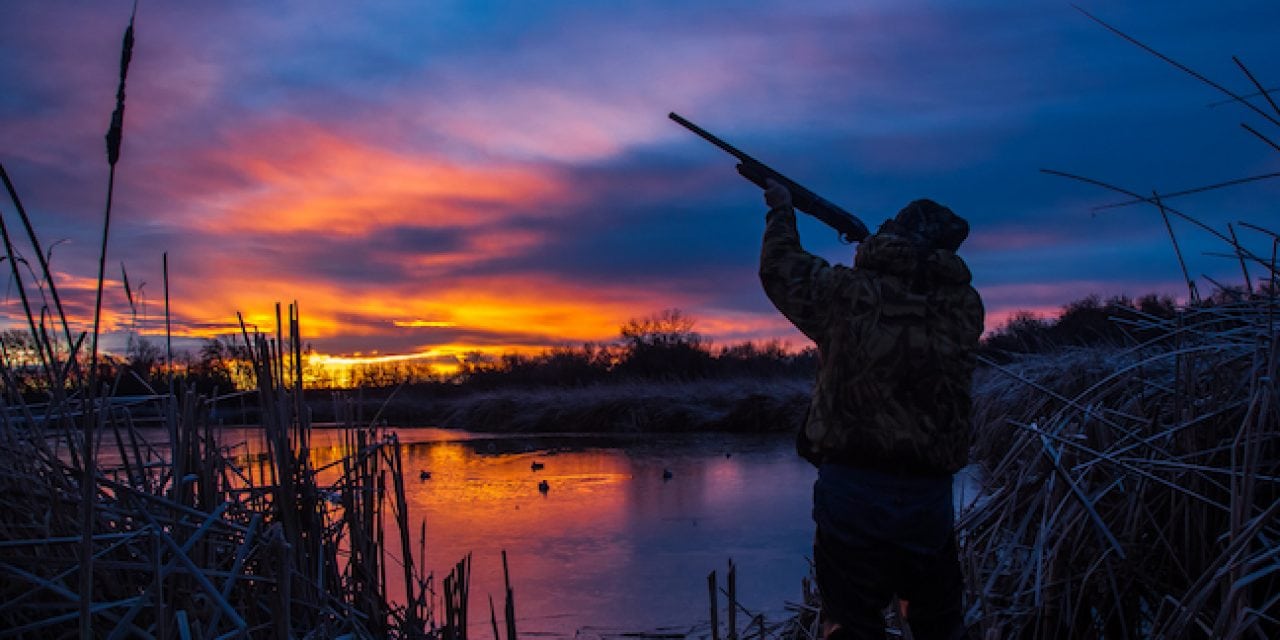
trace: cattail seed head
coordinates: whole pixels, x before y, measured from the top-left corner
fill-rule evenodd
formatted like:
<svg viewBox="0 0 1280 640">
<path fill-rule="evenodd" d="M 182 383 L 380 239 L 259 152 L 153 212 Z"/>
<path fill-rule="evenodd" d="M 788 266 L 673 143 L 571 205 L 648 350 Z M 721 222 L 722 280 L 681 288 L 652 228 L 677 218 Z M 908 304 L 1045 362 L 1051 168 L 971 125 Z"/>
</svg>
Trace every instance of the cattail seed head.
<svg viewBox="0 0 1280 640">
<path fill-rule="evenodd" d="M 118 88 L 116 98 L 116 105 L 106 137 L 107 151 L 109 163 L 113 168 L 118 161 L 123 135 L 123 122 L 125 103 L 125 88 L 128 68 L 131 61 L 134 42 L 134 22 L 131 16 L 131 21 L 125 32 L 123 40 Z"/>
</svg>

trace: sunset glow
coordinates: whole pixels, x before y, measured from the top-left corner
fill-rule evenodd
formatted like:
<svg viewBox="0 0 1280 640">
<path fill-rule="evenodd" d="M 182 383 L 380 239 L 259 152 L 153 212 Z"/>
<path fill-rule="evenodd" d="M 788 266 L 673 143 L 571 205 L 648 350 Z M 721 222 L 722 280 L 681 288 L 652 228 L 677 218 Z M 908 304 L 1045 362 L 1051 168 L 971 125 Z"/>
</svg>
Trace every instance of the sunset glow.
<svg viewBox="0 0 1280 640">
<path fill-rule="evenodd" d="M 336 371 L 377 364 L 418 363 L 448 373 L 465 354 L 534 354 L 553 347 L 615 343 L 626 321 L 676 307 L 696 321 L 694 329 L 711 345 L 776 341 L 795 351 L 810 344 L 769 305 L 755 276 L 764 208 L 759 189 L 739 179 L 729 157 L 666 120 L 676 110 L 877 226 L 912 198 L 934 197 L 971 221 L 972 234 L 964 248 L 993 330 L 1021 309 L 1048 316 L 1085 295 L 1178 294 L 1186 289 L 1159 212 L 1138 206 L 1092 212 L 1116 194 L 1038 172 L 1043 167 L 1079 172 L 1140 192 L 1167 191 L 1280 170 L 1273 152 L 1237 129 L 1247 110 L 1211 104 L 1223 97 L 1105 31 L 1071 8 L 998 3 L 983 10 L 945 3 L 761 4 L 729 9 L 714 2 L 636 7 L 623 19 L 595 3 L 559 2 L 509 16 L 463 5 L 365 7 L 328 3 L 299 8 L 142 6 L 139 13 L 104 287 L 104 349 L 119 351 L 132 335 L 164 341 L 167 320 L 178 350 L 196 349 L 206 339 L 242 340 L 238 311 L 248 331 L 276 332 L 276 305 L 297 304 L 303 340 L 316 362 Z M 91 328 L 106 172 L 101 139 L 114 99 L 121 33 L 132 4 L 43 2 L 15 8 L 1 29 L 8 91 L 0 104 L 1 159 L 23 197 L 75 331 Z M 1280 78 L 1272 48 L 1276 6 L 1228 1 L 1190 13 L 1111 7 L 1107 17 L 1204 74 L 1246 87 L 1230 57 L 1236 54 L 1259 78 Z M 1241 220 L 1266 224 L 1280 181 L 1261 181 L 1172 202 L 1217 230 Z M 1240 274 L 1212 237 L 1175 217 L 1172 225 L 1191 273 L 1233 283 Z M 853 250 L 811 219 L 801 217 L 805 246 L 833 262 L 849 263 Z M 1 309 L 8 327 L 24 327 L 12 273 Z M 20 271 L 37 313 L 55 314 L 47 295 Z M 34 247 L 19 233 L 15 250 L 28 268 Z M 9 230 L 22 229 L 7 198 L 0 205 Z M 1269 252 L 1268 239 L 1249 230 L 1241 239 Z M 133 302 L 122 291 L 127 270 Z"/>
<path fill-rule="evenodd" d="M 254 1 L 31 0 L 6 3 L 0 22 L 0 508 L 0 637 L 324 637 L 549 640 L 786 640 L 794 636 L 1176 636 L 1190 628 L 1230 638 L 1280 636 L 1276 444 L 1274 321 L 1280 247 L 1280 1 L 1038 3 L 1024 0 Z"/>
</svg>

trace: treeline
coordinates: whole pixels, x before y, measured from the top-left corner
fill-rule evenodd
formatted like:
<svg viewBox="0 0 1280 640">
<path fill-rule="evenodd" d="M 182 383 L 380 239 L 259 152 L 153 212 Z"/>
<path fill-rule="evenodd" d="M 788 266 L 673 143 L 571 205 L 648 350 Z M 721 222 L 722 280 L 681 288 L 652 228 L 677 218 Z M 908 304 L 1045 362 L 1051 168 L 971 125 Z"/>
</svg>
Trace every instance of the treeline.
<svg viewBox="0 0 1280 640">
<path fill-rule="evenodd" d="M 993 360 L 1007 360 L 1020 354 L 1045 353 L 1073 347 L 1132 347 L 1183 335 L 1170 329 L 1189 314 L 1196 315 L 1195 333 L 1200 334 L 1237 329 L 1251 321 L 1245 312 L 1260 300 L 1275 300 L 1276 292 L 1259 282 L 1250 290 L 1222 287 L 1207 297 L 1194 299 L 1182 306 L 1170 296 L 1151 294 L 1135 298 L 1119 296 L 1106 299 L 1093 295 L 1065 305 L 1056 317 L 1042 317 L 1026 312 L 1015 314 L 1004 325 L 988 334 L 982 342 L 982 354 Z"/>
<path fill-rule="evenodd" d="M 816 371 L 818 355 L 811 345 L 799 350 L 778 340 L 715 346 L 695 330 L 696 320 L 677 309 L 669 309 L 649 316 L 630 320 L 620 328 L 618 341 L 554 348 L 535 355 L 508 354 L 496 357 L 475 353 L 463 358 L 456 370 L 445 372 L 425 362 L 408 361 L 360 365 L 341 371 L 329 371 L 304 359 L 304 376 L 310 388 L 386 388 L 404 385 L 436 388 L 448 394 L 506 387 L 568 387 L 641 380 L 675 381 L 724 378 L 809 377 Z M 1133 345 L 1164 333 L 1152 325 L 1175 318 L 1180 309 L 1171 297 L 1152 294 L 1136 298 L 1090 296 L 1065 305 L 1057 316 L 1043 317 L 1023 311 L 984 337 L 980 352 L 989 359 L 1004 361 L 1021 354 L 1048 352 L 1066 347 Z M 230 340 L 210 339 L 198 351 L 175 354 L 173 365 L 166 365 L 164 350 L 154 342 L 134 337 L 123 355 L 102 356 L 98 379 L 107 382 L 118 396 L 167 392 L 170 377 L 179 389 L 194 389 L 202 394 L 225 393 L 252 386 L 252 369 L 242 347 Z M 0 353 L 8 368 L 7 390 L 31 397 L 47 393 L 48 381 L 35 373 L 41 370 L 39 356 L 27 332 L 19 330 L 0 331 Z M 1237 292 L 1225 292 L 1195 305 L 1226 305 L 1241 295 Z"/>
<path fill-rule="evenodd" d="M 444 371 L 425 361 L 379 362 L 330 371 L 303 354 L 303 376 L 309 388 L 385 388 L 405 385 L 438 387 L 443 392 L 454 390 L 482 390 L 513 386 L 583 386 L 612 381 L 649 380 L 686 380 L 735 377 L 789 377 L 809 375 L 816 367 L 816 350 L 811 347 L 797 351 L 779 340 L 714 347 L 695 330 L 695 320 L 676 308 L 630 320 L 620 328 L 619 341 L 550 349 L 537 355 L 508 354 L 495 357 L 477 353 L 467 354 L 453 371 Z M 193 390 L 206 395 L 250 388 L 254 384 L 252 368 L 244 346 L 231 339 L 208 339 L 197 352 L 175 352 L 172 364 L 167 364 L 164 346 L 134 335 L 123 354 L 103 354 L 99 360 L 98 379 L 108 385 L 114 395 L 147 395 L 167 392 L 171 379 L 177 391 Z M 8 373 L 4 390 L 33 400 L 48 395 L 50 383 L 39 352 L 27 331 L 13 329 L 0 332 L 0 353 Z"/>
<path fill-rule="evenodd" d="M 815 347 L 809 346 L 797 352 L 776 341 L 762 345 L 750 343 L 714 348 L 693 331 L 694 321 L 675 309 L 627 323 L 621 330 L 622 341 L 617 345 L 554 349 L 537 356 L 505 356 L 496 362 L 479 363 L 461 373 L 456 381 L 466 386 L 488 389 L 502 386 L 577 385 L 613 380 L 638 379 L 691 379 L 740 376 L 811 376 L 816 370 L 818 359 Z M 1160 325 L 1176 318 L 1181 309 L 1171 296 L 1150 294 L 1138 297 L 1116 296 L 1105 299 L 1094 294 L 1063 306 L 1056 316 L 1041 316 L 1021 311 L 982 338 L 980 354 L 991 360 L 1006 361 L 1021 354 L 1044 353 L 1072 347 L 1120 347 L 1136 345 L 1169 334 Z M 1198 307 L 1226 306 L 1240 299 L 1243 293 L 1227 290 L 1194 304 Z"/>
<path fill-rule="evenodd" d="M 177 388 L 195 387 L 202 394 L 228 393 L 252 380 L 252 368 L 245 348 L 220 340 L 208 340 L 198 352 L 183 351 L 173 354 L 173 363 L 168 365 L 165 349 L 157 343 L 138 336 L 130 336 L 124 354 L 100 353 L 98 361 L 97 378 L 114 396 L 137 396 L 168 393 L 171 378 Z M 44 364 L 45 357 L 27 330 L 9 329 L 0 332 L 0 358 L 4 372 L 3 387 L 6 394 L 17 394 L 31 401 L 39 401 L 48 397 L 53 382 L 49 372 L 55 369 Z M 90 364 L 82 353 L 74 367 L 67 367 L 65 360 L 67 354 L 61 349 L 53 355 L 60 360 L 56 370 L 64 372 L 64 384 L 70 384 L 75 376 L 87 377 Z"/>
<path fill-rule="evenodd" d="M 999 360 L 1018 354 L 1051 352 L 1065 347 L 1114 346 L 1133 345 L 1166 334 L 1154 328 L 1158 322 L 1174 319 L 1178 312 L 1177 303 L 1170 297 L 1153 294 L 1135 298 L 1117 296 L 1104 300 L 1095 294 L 1065 305 L 1056 317 L 1042 317 L 1029 312 L 1017 312 L 1002 326 L 988 333 L 982 341 L 982 355 Z"/>
<path fill-rule="evenodd" d="M 810 377 L 816 372 L 818 356 L 812 344 L 798 351 L 779 341 L 713 346 L 694 330 L 696 320 L 673 308 L 641 319 L 633 319 L 621 327 L 619 342 L 555 348 L 536 355 L 508 354 L 495 359 L 468 358 L 457 373 L 445 379 L 405 363 L 374 365 L 352 372 L 359 386 L 375 388 L 404 383 L 440 383 L 465 390 L 487 390 L 504 387 L 575 386 L 635 380 L 689 380 L 740 377 Z M 1004 361 L 1022 354 L 1049 352 L 1069 347 L 1134 345 L 1166 333 L 1153 325 L 1176 317 L 1179 307 L 1172 297 L 1153 294 L 1135 298 L 1090 296 L 1065 305 L 1056 316 L 1043 317 L 1027 312 L 1015 314 L 1006 324 L 986 334 L 979 352 L 988 359 Z M 1199 304 L 1212 305 L 1230 302 L 1232 295 L 1222 295 Z"/>
<path fill-rule="evenodd" d="M 817 353 L 812 346 L 796 352 L 777 339 L 761 343 L 745 342 L 716 348 L 694 330 L 696 321 L 677 309 L 669 309 L 650 316 L 630 320 L 620 328 L 620 341 L 610 344 L 586 344 L 576 348 L 557 348 L 532 356 L 510 354 L 492 361 L 466 362 L 453 381 L 473 389 L 488 389 L 505 386 L 581 386 L 610 381 L 646 380 L 669 380 L 673 381 L 733 377 L 788 377 L 808 375 L 816 369 Z"/>
</svg>

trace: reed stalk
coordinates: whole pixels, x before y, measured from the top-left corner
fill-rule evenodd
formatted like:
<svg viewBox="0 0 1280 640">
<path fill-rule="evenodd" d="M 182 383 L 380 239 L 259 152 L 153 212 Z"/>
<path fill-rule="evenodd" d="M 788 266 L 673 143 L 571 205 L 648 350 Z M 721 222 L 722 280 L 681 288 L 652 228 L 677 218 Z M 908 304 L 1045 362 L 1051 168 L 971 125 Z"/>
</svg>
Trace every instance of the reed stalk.
<svg viewBox="0 0 1280 640">
<path fill-rule="evenodd" d="M 1130 351 L 1080 350 L 1023 359 L 1012 365 L 988 368 L 978 380 L 974 418 L 979 436 L 976 453 L 988 489 L 959 520 L 965 565 L 971 568 L 969 593 L 978 628 L 999 629 L 1002 637 L 1069 638 L 1083 633 L 1111 637 L 1189 637 L 1242 638 L 1275 633 L 1277 575 L 1272 569 L 1275 538 L 1280 535 L 1280 455 L 1280 421 L 1274 408 L 1276 363 L 1274 318 L 1278 303 L 1273 283 L 1267 292 L 1228 305 L 1186 307 L 1161 340 Z M 1264 280 L 1274 283 L 1278 274 L 1271 268 Z"/>
<path fill-rule="evenodd" d="M 199 395 L 169 370 L 170 390 L 149 400 L 162 419 L 169 445 L 155 446 L 139 434 L 129 409 L 113 403 L 111 391 L 120 379 L 94 392 L 102 369 L 95 366 L 71 393 L 89 401 L 73 405 L 51 388 L 51 403 L 33 404 L 17 392 L 9 394 L 16 411 L 5 411 L 0 436 L 0 632 L 0 636 L 79 634 L 83 637 L 268 637 L 327 636 L 420 638 L 435 626 L 428 577 L 423 576 L 409 550 L 409 513 L 398 440 L 380 430 L 347 421 L 339 432 L 350 453 L 318 470 L 311 461 L 310 421 L 298 398 L 302 388 L 300 320 L 294 305 L 290 309 L 288 340 L 275 343 L 241 328 L 255 368 L 266 458 L 237 465 L 236 444 L 223 443 L 207 417 L 218 398 Z M 403 562 L 409 603 L 392 602 L 386 564 Z M 79 439 L 72 430 L 46 432 L 44 425 L 78 422 L 87 427 Z M 0 379 L 9 391 L 17 390 L 8 360 L 0 358 Z M 67 367 L 45 361 L 43 373 Z M 342 504 L 334 507 L 324 496 L 340 496 Z M 383 517 L 389 500 L 394 517 Z M 400 560 L 390 553 L 397 540 Z"/>
</svg>

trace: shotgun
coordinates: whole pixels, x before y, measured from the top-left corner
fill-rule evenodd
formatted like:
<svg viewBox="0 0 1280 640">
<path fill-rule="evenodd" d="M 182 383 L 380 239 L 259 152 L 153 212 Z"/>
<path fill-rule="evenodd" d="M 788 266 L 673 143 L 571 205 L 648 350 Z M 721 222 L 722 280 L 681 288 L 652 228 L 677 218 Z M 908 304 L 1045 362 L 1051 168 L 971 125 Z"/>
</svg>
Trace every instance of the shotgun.
<svg viewBox="0 0 1280 640">
<path fill-rule="evenodd" d="M 669 118 L 738 159 L 737 170 L 745 178 L 763 189 L 767 187 L 767 180 L 771 179 L 785 186 L 791 193 L 794 207 L 814 217 L 836 230 L 841 240 L 847 243 L 862 241 L 870 234 L 867 228 L 859 219 L 804 187 L 677 114 L 671 111 Z"/>
</svg>

